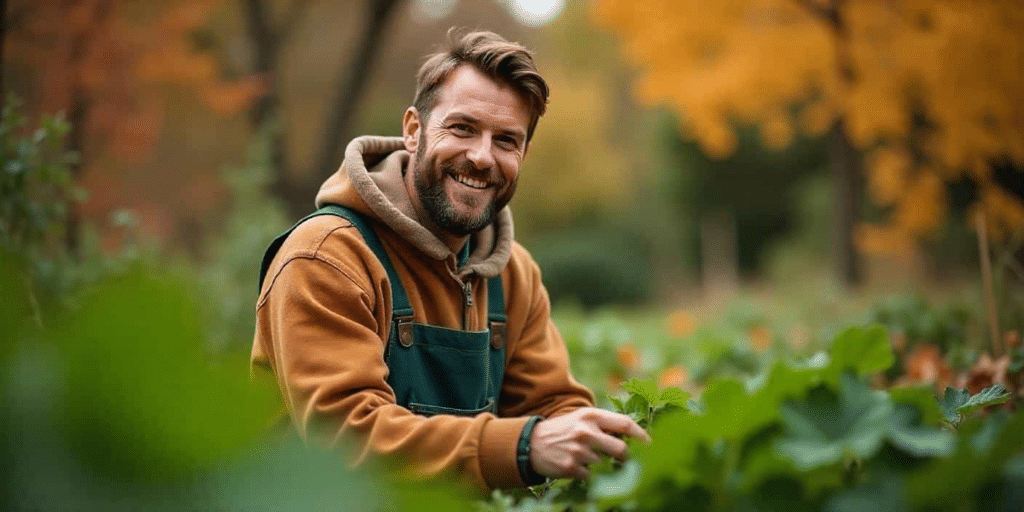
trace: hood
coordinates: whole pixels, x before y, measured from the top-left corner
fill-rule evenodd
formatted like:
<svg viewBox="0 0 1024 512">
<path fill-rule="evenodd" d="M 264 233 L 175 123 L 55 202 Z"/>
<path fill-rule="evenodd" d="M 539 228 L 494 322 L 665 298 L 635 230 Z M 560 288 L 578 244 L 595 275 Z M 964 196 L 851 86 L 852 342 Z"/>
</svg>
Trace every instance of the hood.
<svg viewBox="0 0 1024 512">
<path fill-rule="evenodd" d="M 316 197 L 317 209 L 326 204 L 338 204 L 385 223 L 400 236 L 432 259 L 443 260 L 454 256 L 449 247 L 415 219 L 412 204 L 403 182 L 403 174 L 410 157 L 400 137 L 363 136 L 355 139 L 347 146 L 343 162 L 339 170 L 325 181 Z M 487 278 L 498 275 L 507 263 L 510 256 L 513 237 L 512 214 L 506 205 L 496 216 L 493 223 L 471 236 L 470 245 L 473 249 L 466 263 L 457 273 L 460 278 L 474 274 Z"/>
</svg>

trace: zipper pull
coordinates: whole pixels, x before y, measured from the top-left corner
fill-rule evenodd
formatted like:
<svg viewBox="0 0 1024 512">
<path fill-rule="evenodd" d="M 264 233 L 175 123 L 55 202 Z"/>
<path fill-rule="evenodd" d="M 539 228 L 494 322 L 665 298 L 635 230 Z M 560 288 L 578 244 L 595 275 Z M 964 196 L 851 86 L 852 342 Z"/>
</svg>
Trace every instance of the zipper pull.
<svg viewBox="0 0 1024 512">
<path fill-rule="evenodd" d="M 464 294 L 466 307 L 472 307 L 473 305 L 472 292 L 472 288 L 471 284 L 468 280 L 463 284 L 463 288 Z"/>
</svg>

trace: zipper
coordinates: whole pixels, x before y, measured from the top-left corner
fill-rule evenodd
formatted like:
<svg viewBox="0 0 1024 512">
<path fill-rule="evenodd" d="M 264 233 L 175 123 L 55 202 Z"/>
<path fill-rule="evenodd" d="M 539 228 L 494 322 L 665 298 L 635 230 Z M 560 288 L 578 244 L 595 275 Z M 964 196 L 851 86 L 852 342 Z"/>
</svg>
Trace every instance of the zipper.
<svg viewBox="0 0 1024 512">
<path fill-rule="evenodd" d="M 468 281 L 463 284 L 463 288 L 465 299 L 465 305 L 467 308 L 472 307 L 473 303 L 472 296 L 472 284 Z"/>
<path fill-rule="evenodd" d="M 473 306 L 472 289 L 471 281 L 467 279 L 467 281 L 463 283 L 464 300 L 463 319 L 463 330 L 468 330 L 468 325 L 467 325 L 471 307 Z"/>
</svg>

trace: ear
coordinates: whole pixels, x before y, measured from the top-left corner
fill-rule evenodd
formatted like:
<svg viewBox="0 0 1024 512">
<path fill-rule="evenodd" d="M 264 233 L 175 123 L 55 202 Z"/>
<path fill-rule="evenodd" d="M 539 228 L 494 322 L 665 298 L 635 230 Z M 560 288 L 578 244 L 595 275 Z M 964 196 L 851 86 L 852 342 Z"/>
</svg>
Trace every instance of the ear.
<svg viewBox="0 0 1024 512">
<path fill-rule="evenodd" d="M 403 142 L 406 150 L 412 154 L 416 154 L 420 136 L 420 131 L 422 128 L 420 116 L 415 107 L 409 107 L 405 112 L 403 116 L 402 130 L 403 136 Z"/>
</svg>

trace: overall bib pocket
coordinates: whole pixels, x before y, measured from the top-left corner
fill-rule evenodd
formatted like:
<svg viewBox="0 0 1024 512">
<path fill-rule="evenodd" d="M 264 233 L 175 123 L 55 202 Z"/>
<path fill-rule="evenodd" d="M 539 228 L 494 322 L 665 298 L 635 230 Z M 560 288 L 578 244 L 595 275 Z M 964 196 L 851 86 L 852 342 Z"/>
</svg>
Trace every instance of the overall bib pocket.
<svg viewBox="0 0 1024 512">
<path fill-rule="evenodd" d="M 390 371 L 388 381 L 395 392 L 398 403 L 406 405 L 413 412 L 426 415 L 449 414 L 472 416 L 484 412 L 495 412 L 498 389 L 492 389 L 490 331 L 462 331 L 408 322 L 399 327 L 401 342 L 391 337 L 388 364 Z"/>
</svg>

